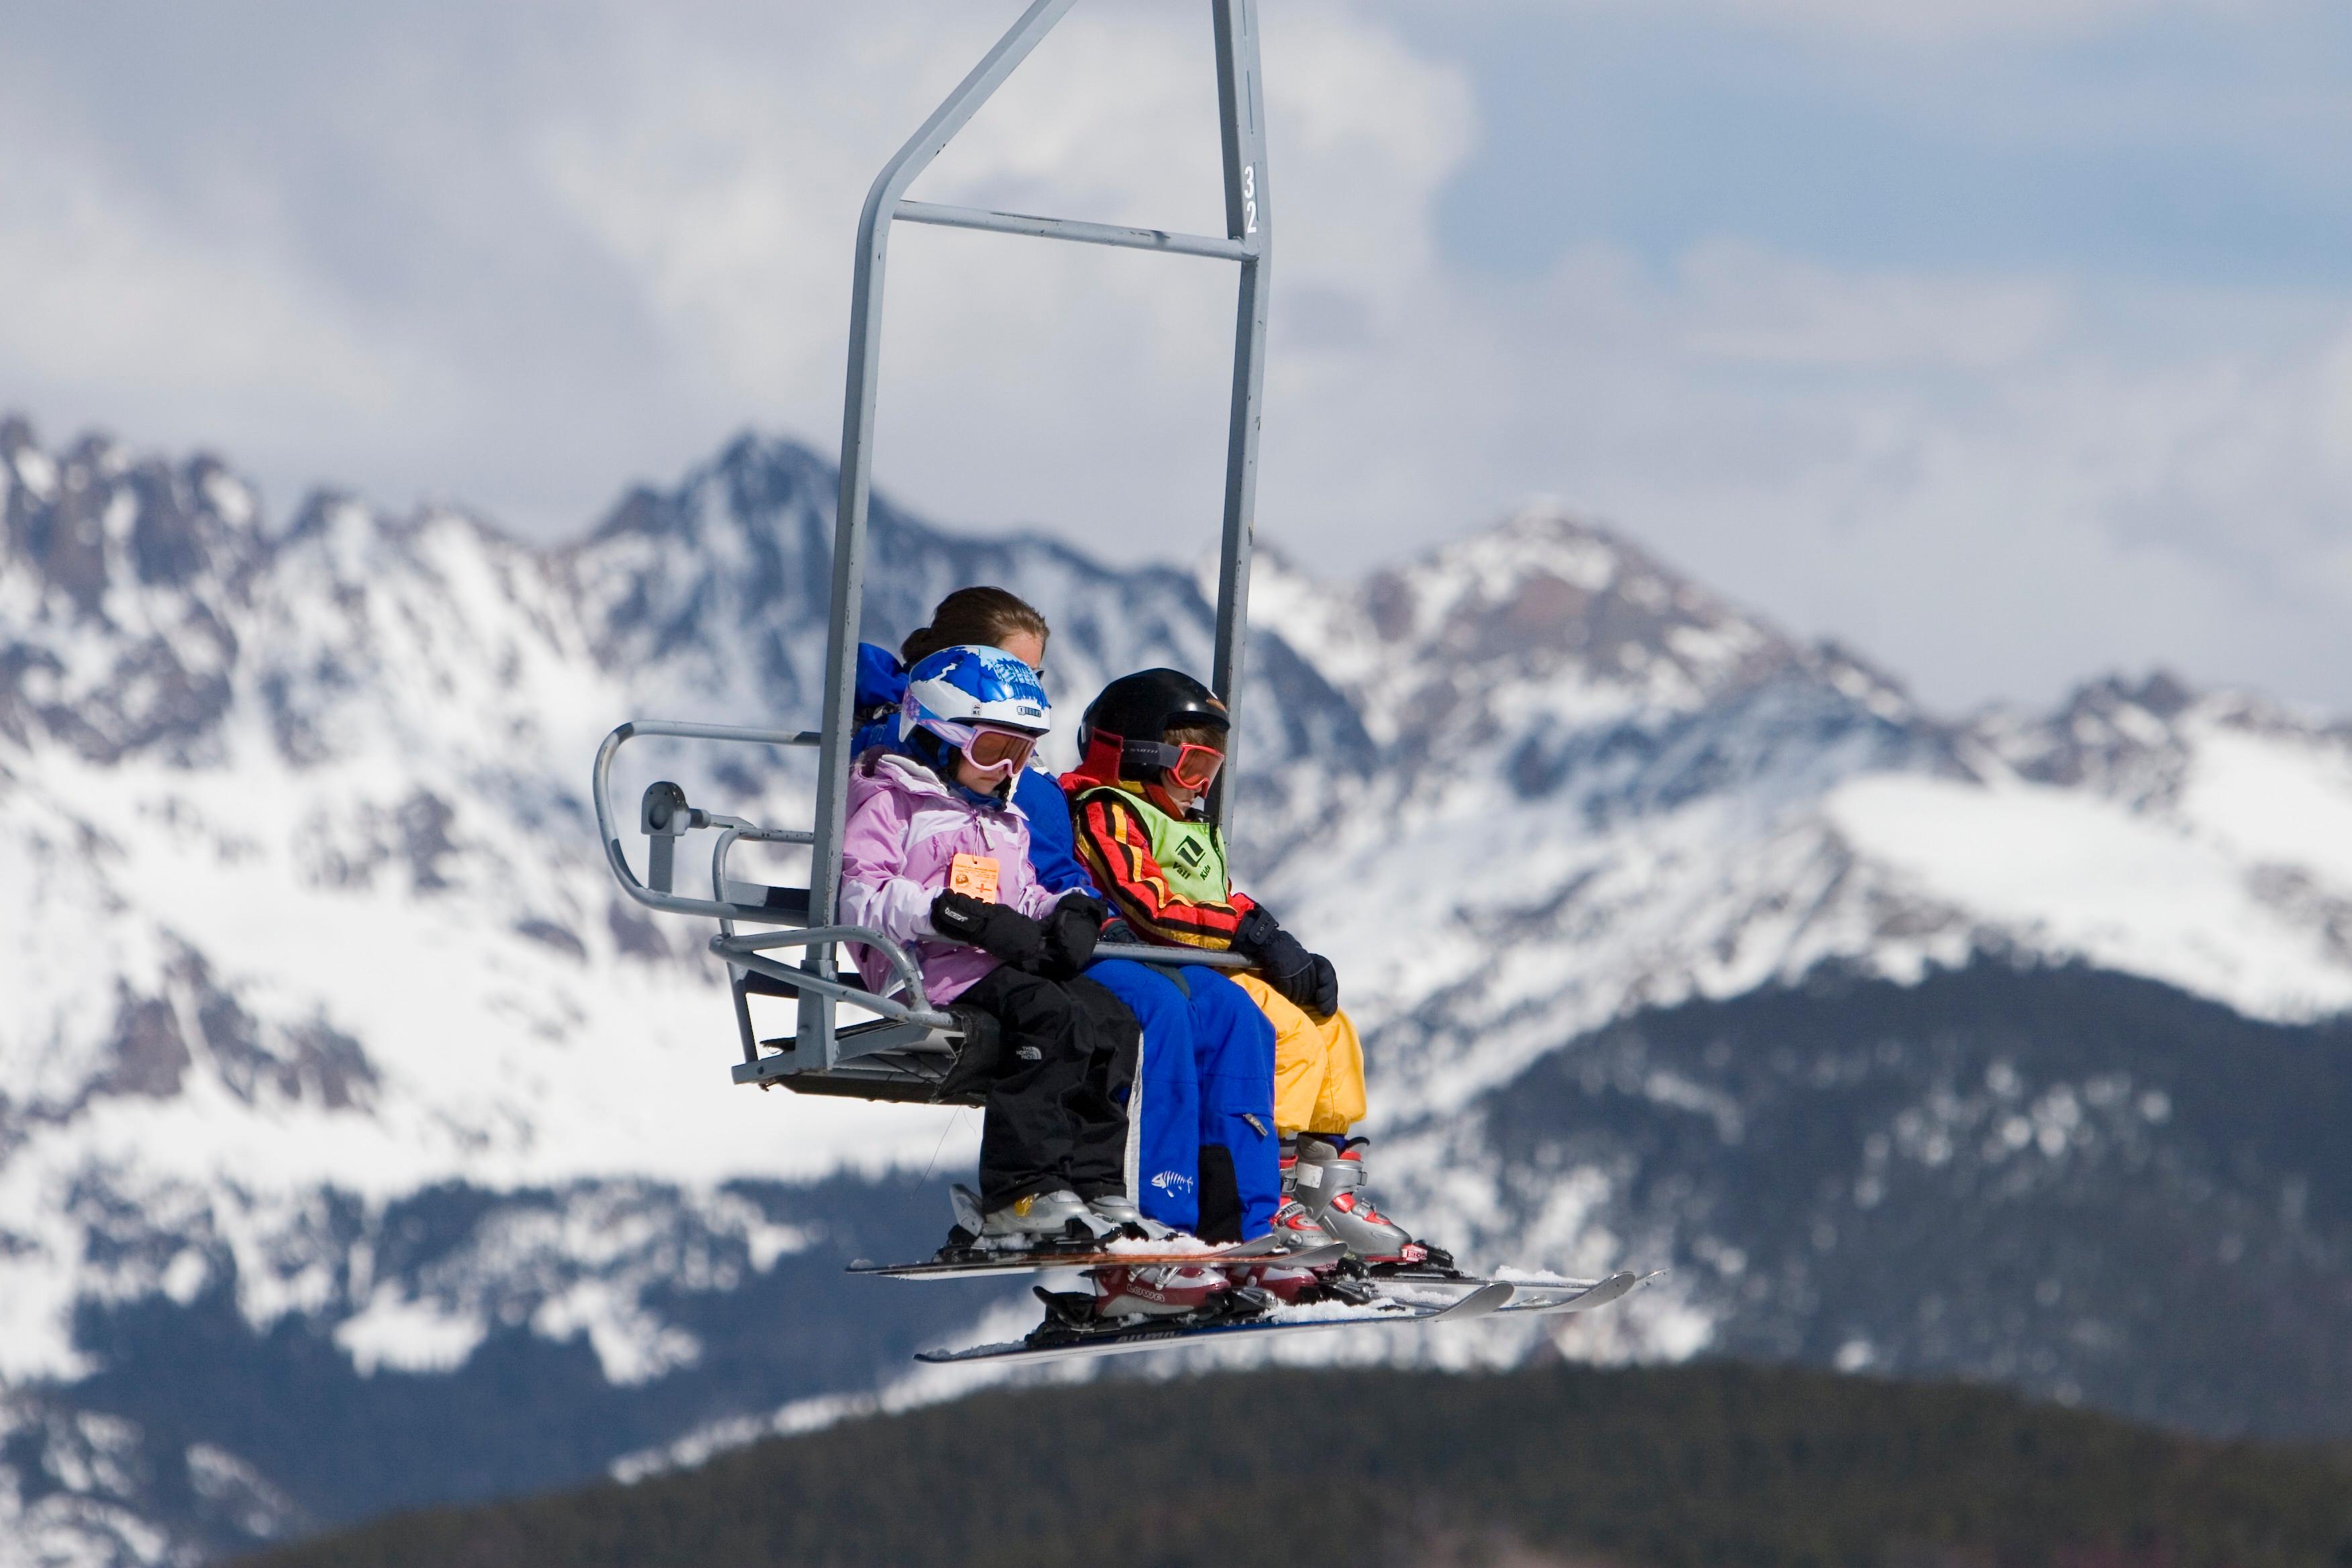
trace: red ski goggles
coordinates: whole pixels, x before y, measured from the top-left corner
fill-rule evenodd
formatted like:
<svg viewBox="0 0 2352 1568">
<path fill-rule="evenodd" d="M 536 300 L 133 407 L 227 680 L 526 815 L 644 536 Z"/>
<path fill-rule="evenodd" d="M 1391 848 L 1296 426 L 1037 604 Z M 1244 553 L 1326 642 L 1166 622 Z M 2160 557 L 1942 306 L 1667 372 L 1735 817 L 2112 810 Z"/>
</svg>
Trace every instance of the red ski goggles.
<svg viewBox="0 0 2352 1568">
<path fill-rule="evenodd" d="M 1163 781 L 1199 794 L 1206 794 L 1224 763 L 1225 754 L 1222 748 L 1194 743 L 1177 745 L 1150 742 L 1124 742 L 1122 769 L 1132 778 L 1142 769 L 1157 768 Z"/>
<path fill-rule="evenodd" d="M 1220 748 L 1189 743 L 1176 749 L 1174 761 L 1162 763 L 1165 775 L 1172 783 L 1199 794 L 1205 794 L 1212 786 L 1225 761 L 1225 752 Z"/>
</svg>

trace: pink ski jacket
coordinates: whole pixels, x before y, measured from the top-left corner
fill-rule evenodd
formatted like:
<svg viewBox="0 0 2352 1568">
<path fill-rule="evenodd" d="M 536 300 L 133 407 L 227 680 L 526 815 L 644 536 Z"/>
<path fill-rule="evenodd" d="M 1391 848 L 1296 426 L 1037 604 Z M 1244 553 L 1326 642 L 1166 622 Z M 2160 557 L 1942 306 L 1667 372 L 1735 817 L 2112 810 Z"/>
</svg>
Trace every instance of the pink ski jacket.
<svg viewBox="0 0 2352 1568">
<path fill-rule="evenodd" d="M 842 922 L 874 929 L 908 947 L 934 1005 L 950 1000 L 1000 965 L 1000 960 L 978 949 L 938 939 L 929 919 L 930 904 L 948 884 L 951 862 L 958 853 L 993 858 L 998 864 L 998 900 L 1033 918 L 1043 918 L 1060 900 L 1037 883 L 1030 864 L 1027 819 L 1016 805 L 982 806 L 952 790 L 928 768 L 906 757 L 887 752 L 860 758 L 853 766 L 848 791 L 839 907 Z M 877 952 L 851 943 L 860 974 L 869 990 L 890 985 L 891 968 Z"/>
</svg>

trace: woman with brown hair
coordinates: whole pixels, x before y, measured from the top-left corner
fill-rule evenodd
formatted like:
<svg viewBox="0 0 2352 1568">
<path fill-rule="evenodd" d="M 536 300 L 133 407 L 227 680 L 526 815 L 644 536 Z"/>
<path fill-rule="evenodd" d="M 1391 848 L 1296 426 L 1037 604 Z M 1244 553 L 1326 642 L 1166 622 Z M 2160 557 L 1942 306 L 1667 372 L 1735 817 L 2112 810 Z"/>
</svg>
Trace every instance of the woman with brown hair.
<svg viewBox="0 0 2352 1568">
<path fill-rule="evenodd" d="M 909 634 L 901 645 L 899 658 L 908 668 L 933 653 L 950 646 L 992 646 L 1021 658 L 1034 668 L 1041 668 L 1050 629 L 1042 614 L 1008 590 L 985 584 L 956 589 L 939 603 L 929 624 Z"/>
<path fill-rule="evenodd" d="M 1126 1190 L 1143 1218 L 1213 1240 L 1243 1240 L 1278 1228 L 1288 1244 L 1307 1247 L 1328 1240 L 1311 1224 L 1273 1225 L 1281 1196 L 1273 1144 L 1274 1036 L 1271 1025 L 1240 988 L 1213 969 L 1189 968 L 1181 981 L 1143 964 L 1114 960 L 1095 963 L 1086 973 L 1140 1025 L 1140 1061 L 1121 1076 L 1129 1124 Z M 907 637 L 898 657 L 870 643 L 859 649 L 856 752 L 901 744 L 898 719 L 910 666 L 943 648 L 964 645 L 997 647 L 1041 669 L 1051 629 L 1039 611 L 1005 589 L 985 585 L 960 588 L 940 601 L 929 624 Z M 1016 779 L 1011 799 L 1028 820 L 1031 868 L 1039 885 L 1055 893 L 1078 889 L 1100 898 L 1075 853 L 1068 798 L 1052 774 L 1028 768 Z M 1106 939 L 1132 940 L 1121 922 L 1113 921 Z"/>
</svg>

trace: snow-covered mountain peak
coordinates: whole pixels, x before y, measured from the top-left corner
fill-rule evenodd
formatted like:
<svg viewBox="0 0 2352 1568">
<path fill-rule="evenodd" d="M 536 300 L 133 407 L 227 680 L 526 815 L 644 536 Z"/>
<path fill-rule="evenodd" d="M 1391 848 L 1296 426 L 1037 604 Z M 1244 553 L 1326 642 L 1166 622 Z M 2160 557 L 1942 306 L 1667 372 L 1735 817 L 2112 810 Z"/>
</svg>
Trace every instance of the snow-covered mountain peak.
<svg viewBox="0 0 2352 1568">
<path fill-rule="evenodd" d="M 110 593 L 129 588 L 192 585 L 207 576 L 228 577 L 260 547 L 257 502 L 252 489 L 215 457 L 200 453 L 175 465 L 153 456 L 140 458 L 110 437 L 92 433 L 55 456 L 42 450 L 27 420 L 13 416 L 0 420 L 0 508 L 8 521 L 0 552 L 85 616 L 106 619 Z"/>
<path fill-rule="evenodd" d="M 814 668 L 794 651 L 824 615 L 829 584 L 829 552 L 835 480 L 830 468 L 800 444 L 745 435 L 689 472 L 675 490 L 635 486 L 586 539 L 562 554 L 601 661 L 621 668 L 666 668 L 674 684 L 697 689 L 708 711 L 748 718 L 815 704 Z"/>
<path fill-rule="evenodd" d="M 1343 590 L 1310 587 L 1285 563 L 1253 583 L 1258 618 L 1281 628 L 1354 697 L 1372 734 L 1408 755 L 1528 727 L 1531 721 L 1580 726 L 1611 718 L 1685 713 L 1775 680 L 1791 678 L 1829 687 L 1887 721 L 1909 725 L 1919 717 L 1896 683 L 1832 646 L 1807 647 L 1762 618 L 1740 609 L 1614 532 L 1554 506 L 1528 507 L 1498 524 Z"/>
<path fill-rule="evenodd" d="M 1968 740 L 2018 777 L 2036 784 L 2091 791 L 2140 811 L 2178 809 L 2200 766 L 2219 752 L 2251 751 L 2274 754 L 2279 764 L 2294 771 L 2315 765 L 2324 769 L 2352 760 L 2352 724 L 2252 692 L 2226 690 L 2199 693 L 2170 671 L 2157 670 L 2137 679 L 2113 675 L 2081 685 L 2050 714 L 2028 714 L 1998 708 L 1979 713 L 1967 725 Z"/>
<path fill-rule="evenodd" d="M 2054 712 L 2030 715 L 1998 707 L 1975 716 L 1969 726 L 1971 737 L 2021 778 L 2063 786 L 2092 785 L 2111 795 L 2147 802 L 2170 791 L 2184 751 L 2181 722 L 2200 705 L 2199 697 L 2169 671 L 2155 671 L 2137 681 L 2113 675 L 2081 686 Z"/>
<path fill-rule="evenodd" d="M 0 421 L 0 734 L 21 742 L 40 734 L 68 745 L 93 761 L 109 762 L 152 746 L 182 760 L 194 754 L 229 700 L 228 677 L 237 653 L 235 606 L 267 548 L 257 531 L 252 491 L 215 458 L 200 457 L 173 465 L 158 458 L 133 459 L 120 444 L 89 436 L 56 457 L 41 451 L 26 421 Z"/>
</svg>

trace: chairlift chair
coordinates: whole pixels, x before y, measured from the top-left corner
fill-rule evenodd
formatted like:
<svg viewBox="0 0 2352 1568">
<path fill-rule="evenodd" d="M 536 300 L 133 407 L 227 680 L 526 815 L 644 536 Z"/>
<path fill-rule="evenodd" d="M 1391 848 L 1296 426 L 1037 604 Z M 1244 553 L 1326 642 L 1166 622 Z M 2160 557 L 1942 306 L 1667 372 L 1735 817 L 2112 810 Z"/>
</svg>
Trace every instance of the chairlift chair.
<svg viewBox="0 0 2352 1568">
<path fill-rule="evenodd" d="M 1255 0 L 1212 0 L 1228 234 L 1216 237 L 908 201 L 904 192 L 1077 2 L 1036 0 L 877 176 L 862 210 L 855 267 L 839 500 L 833 552 L 822 729 L 789 731 L 663 721 L 632 721 L 615 729 L 598 749 L 592 783 L 598 829 L 613 875 L 631 899 L 649 909 L 718 921 L 709 947 L 728 966 L 743 1059 L 731 1069 L 736 1083 L 877 1100 L 978 1104 L 976 1098 L 941 1095 L 940 1086 L 961 1044 L 956 1019 L 930 1004 L 911 957 L 878 931 L 836 922 L 863 584 L 887 249 L 893 224 L 902 221 L 1220 259 L 1239 264 L 1239 284 L 1212 688 L 1231 707 L 1242 682 L 1272 228 L 1265 163 Z M 653 784 L 639 803 L 648 875 L 640 881 L 622 846 L 612 799 L 612 765 L 625 742 L 646 737 L 729 745 L 816 749 L 819 761 L 815 819 L 810 828 L 772 828 L 691 805 L 676 783 Z M 730 853 L 743 842 L 806 846 L 811 857 L 809 886 L 793 889 L 731 878 Z M 698 830 L 715 833 L 709 899 L 677 891 L 675 860 L 681 838 Z M 835 968 L 840 943 L 857 942 L 885 955 L 898 984 L 886 994 Z M 1235 954 L 1104 943 L 1097 955 L 1241 968 Z M 797 1004 L 793 1035 L 761 1039 L 751 1014 L 751 996 L 787 998 Z M 1211 804 L 1222 821 L 1229 797 L 1221 789 Z M 843 1024 L 844 1006 L 868 1016 Z M 797 965 L 775 955 L 797 949 Z"/>
</svg>

